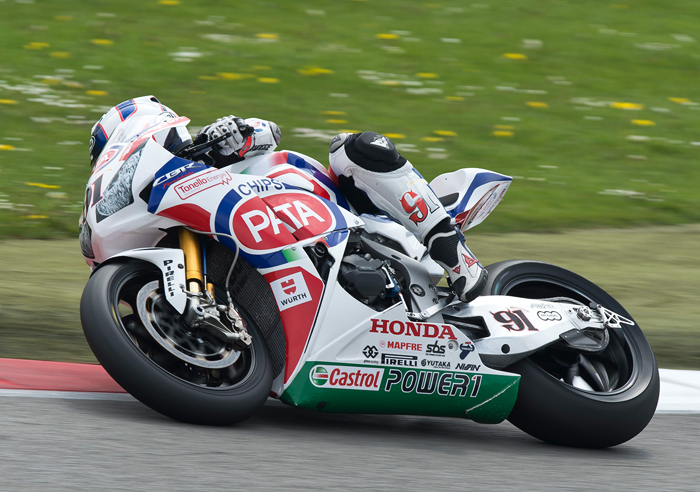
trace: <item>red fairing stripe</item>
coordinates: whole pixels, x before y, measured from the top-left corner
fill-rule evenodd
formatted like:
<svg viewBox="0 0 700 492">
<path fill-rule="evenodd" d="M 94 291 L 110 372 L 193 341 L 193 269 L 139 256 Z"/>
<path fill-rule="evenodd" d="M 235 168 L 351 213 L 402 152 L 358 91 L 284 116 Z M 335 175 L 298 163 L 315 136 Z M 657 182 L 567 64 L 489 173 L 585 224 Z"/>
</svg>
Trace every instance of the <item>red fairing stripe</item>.
<svg viewBox="0 0 700 492">
<path fill-rule="evenodd" d="M 295 267 L 268 273 L 264 275 L 265 280 L 269 283 L 277 302 L 286 338 L 286 360 L 284 380 L 288 381 L 300 360 L 310 334 L 323 291 L 323 281 L 300 267 Z"/>
<path fill-rule="evenodd" d="M 270 178 L 273 178 L 287 174 L 293 174 L 301 177 L 313 185 L 313 193 L 326 199 L 330 200 L 330 194 L 315 180 L 308 174 L 294 169 L 286 169 L 272 174 L 266 175 Z"/>
<path fill-rule="evenodd" d="M 275 152 L 272 154 L 272 158 L 274 165 L 278 165 L 287 163 L 288 156 L 288 152 L 284 151 L 279 151 L 281 152 Z"/>
<path fill-rule="evenodd" d="M 158 212 L 157 215 L 169 218 L 203 232 L 211 232 L 211 215 L 208 211 L 197 205 L 193 204 L 182 204 Z"/>
</svg>

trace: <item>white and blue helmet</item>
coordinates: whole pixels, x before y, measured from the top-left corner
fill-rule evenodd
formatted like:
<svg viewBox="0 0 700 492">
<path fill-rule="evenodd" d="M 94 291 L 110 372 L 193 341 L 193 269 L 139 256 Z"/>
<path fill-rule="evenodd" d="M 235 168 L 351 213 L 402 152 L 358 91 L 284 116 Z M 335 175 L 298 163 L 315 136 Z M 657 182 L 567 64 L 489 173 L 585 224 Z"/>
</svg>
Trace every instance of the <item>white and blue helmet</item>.
<svg viewBox="0 0 700 492">
<path fill-rule="evenodd" d="M 92 127 L 89 148 L 90 160 L 93 167 L 117 126 L 129 118 L 147 116 L 157 117 L 161 115 L 165 118 L 176 118 L 177 114 L 167 107 L 161 104 L 155 96 L 151 95 L 134 98 L 123 102 L 107 111 Z M 169 143 L 166 147 L 174 152 L 186 144 L 192 142 L 185 130 L 184 135 L 179 135 Z"/>
</svg>

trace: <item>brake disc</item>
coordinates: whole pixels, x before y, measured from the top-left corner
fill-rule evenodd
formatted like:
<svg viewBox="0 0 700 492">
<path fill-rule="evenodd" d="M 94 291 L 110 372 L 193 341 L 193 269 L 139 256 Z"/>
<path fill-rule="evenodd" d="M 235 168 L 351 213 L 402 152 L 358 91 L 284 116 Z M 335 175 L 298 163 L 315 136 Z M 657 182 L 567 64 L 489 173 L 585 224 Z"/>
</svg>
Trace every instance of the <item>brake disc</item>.
<svg viewBox="0 0 700 492">
<path fill-rule="evenodd" d="M 189 333 L 179 313 L 168 303 L 159 287 L 159 281 L 153 281 L 144 285 L 138 292 L 136 303 L 139 316 L 147 331 L 158 344 L 177 358 L 195 366 L 210 369 L 219 369 L 228 367 L 235 363 L 240 356 L 240 352 L 232 349 L 231 344 L 222 344 L 218 349 L 212 346 L 211 342 L 207 342 Z M 196 350 L 195 345 L 199 345 L 200 350 Z M 213 350 L 205 351 L 205 346 Z"/>
</svg>

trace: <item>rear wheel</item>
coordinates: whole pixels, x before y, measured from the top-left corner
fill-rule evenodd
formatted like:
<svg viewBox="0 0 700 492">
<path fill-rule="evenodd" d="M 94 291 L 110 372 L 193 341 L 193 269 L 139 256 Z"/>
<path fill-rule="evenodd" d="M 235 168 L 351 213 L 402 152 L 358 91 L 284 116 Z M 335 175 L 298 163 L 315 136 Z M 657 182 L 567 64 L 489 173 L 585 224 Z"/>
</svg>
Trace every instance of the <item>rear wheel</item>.
<svg viewBox="0 0 700 492">
<path fill-rule="evenodd" d="M 104 265 L 93 274 L 85 288 L 81 301 L 81 320 L 86 338 L 94 354 L 110 375 L 126 390 L 146 405 L 171 418 L 185 422 L 215 425 L 233 424 L 251 416 L 264 404 L 272 385 L 272 368 L 267 346 L 257 327 L 245 313 L 241 312 L 253 341 L 248 349 L 242 350 L 202 329 L 193 328 L 183 321 L 182 316 L 169 304 L 163 293 L 161 271 L 148 263 L 132 260 Z"/>
<path fill-rule="evenodd" d="M 644 429 L 653 416 L 659 397 L 659 379 L 657 366 L 652 350 L 637 323 L 631 326 L 623 324 L 618 328 L 608 328 L 609 341 L 604 349 L 597 352 L 578 351 L 562 342 L 549 346 L 510 366 L 505 370 L 521 374 L 518 398 L 508 420 L 525 432 L 546 442 L 571 446 L 600 448 L 617 445 L 634 437 Z M 485 292 L 494 295 L 507 295 L 535 299 L 565 298 L 585 304 L 596 302 L 620 315 L 631 318 L 621 305 L 602 289 L 577 274 L 556 266 L 535 261 L 513 260 L 498 263 L 488 266 L 489 276 Z"/>
</svg>

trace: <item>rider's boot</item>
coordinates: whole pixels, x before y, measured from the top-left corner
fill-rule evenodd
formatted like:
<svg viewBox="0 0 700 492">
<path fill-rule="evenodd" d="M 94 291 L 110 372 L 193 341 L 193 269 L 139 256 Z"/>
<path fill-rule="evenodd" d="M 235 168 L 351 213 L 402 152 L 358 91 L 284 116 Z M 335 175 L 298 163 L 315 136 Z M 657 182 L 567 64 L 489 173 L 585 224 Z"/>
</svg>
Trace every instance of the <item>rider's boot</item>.
<svg viewBox="0 0 700 492">
<path fill-rule="evenodd" d="M 449 218 L 442 221 L 429 232 L 423 242 L 428 249 L 430 256 L 447 271 L 451 287 L 462 301 L 469 302 L 481 294 L 488 278 L 488 273 L 466 245 L 462 234 L 453 227 Z"/>
<path fill-rule="evenodd" d="M 386 213 L 420 238 L 434 260 L 447 271 L 451 285 L 460 299 L 468 303 L 480 294 L 486 282 L 487 272 L 465 245 L 463 236 L 451 223 L 451 219 L 430 186 L 405 158 L 399 154 L 391 140 L 375 132 L 364 132 L 359 134 L 340 134 L 331 141 L 329 158 L 331 174 L 336 178 L 340 189 L 359 213 Z"/>
</svg>

